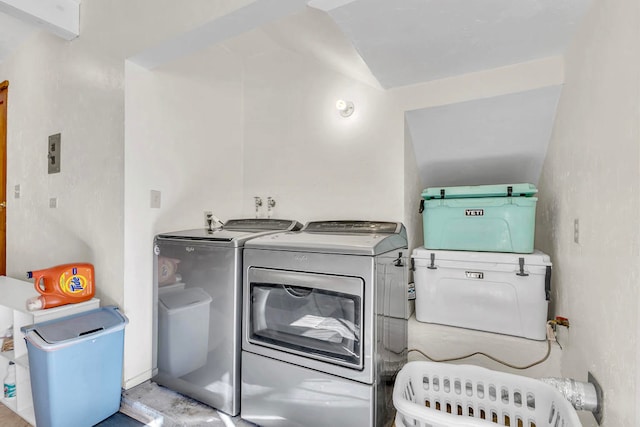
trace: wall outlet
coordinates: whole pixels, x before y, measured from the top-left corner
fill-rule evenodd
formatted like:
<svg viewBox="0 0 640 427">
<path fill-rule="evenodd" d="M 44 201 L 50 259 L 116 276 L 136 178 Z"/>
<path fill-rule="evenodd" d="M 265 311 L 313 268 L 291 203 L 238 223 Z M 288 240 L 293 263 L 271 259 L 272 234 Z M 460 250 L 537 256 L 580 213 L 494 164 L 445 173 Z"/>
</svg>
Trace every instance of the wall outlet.
<svg viewBox="0 0 640 427">
<path fill-rule="evenodd" d="M 204 224 L 205 228 L 209 228 L 210 224 L 212 227 L 214 222 L 212 211 L 204 211 Z"/>
<path fill-rule="evenodd" d="M 55 197 L 49 199 L 49 207 L 52 208 L 57 208 L 57 198 Z"/>
<path fill-rule="evenodd" d="M 579 237 L 579 219 L 575 218 L 577 219 L 574 219 L 574 242 L 578 244 L 579 244 L 580 240 Z"/>
<path fill-rule="evenodd" d="M 19 199 L 20 197 L 20 185 L 18 184 L 14 186 L 14 197 L 15 199 Z"/>
</svg>

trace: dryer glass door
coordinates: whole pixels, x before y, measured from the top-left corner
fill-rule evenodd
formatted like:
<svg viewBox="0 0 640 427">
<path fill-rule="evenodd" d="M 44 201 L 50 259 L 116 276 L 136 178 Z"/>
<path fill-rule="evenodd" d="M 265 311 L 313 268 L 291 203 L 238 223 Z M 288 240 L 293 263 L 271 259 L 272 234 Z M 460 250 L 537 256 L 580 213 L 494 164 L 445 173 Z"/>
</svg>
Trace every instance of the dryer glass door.
<svg viewBox="0 0 640 427">
<path fill-rule="evenodd" d="M 363 315 L 363 293 L 364 283 L 362 278 L 265 269 L 251 267 L 249 271 L 249 297 L 250 311 L 248 337 L 250 342 L 284 351 L 361 370 L 363 365 L 361 335 Z"/>
</svg>

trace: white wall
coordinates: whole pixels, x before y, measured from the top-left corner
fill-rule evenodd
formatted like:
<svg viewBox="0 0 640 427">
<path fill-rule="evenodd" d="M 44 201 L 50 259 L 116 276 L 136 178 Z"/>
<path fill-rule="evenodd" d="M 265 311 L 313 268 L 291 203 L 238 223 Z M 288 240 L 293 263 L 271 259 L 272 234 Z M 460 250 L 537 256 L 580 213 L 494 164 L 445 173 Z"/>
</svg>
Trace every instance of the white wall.
<svg viewBox="0 0 640 427">
<path fill-rule="evenodd" d="M 558 101 L 562 86 L 556 85 L 478 100 L 408 111 L 406 116 L 413 138 L 413 144 L 421 178 L 424 187 L 515 183 L 522 182 L 537 184 L 551 134 Z"/>
<path fill-rule="evenodd" d="M 121 64 L 107 56 L 96 55 L 91 44 L 84 40 L 68 43 L 48 34 L 40 32 L 24 44 L 0 69 L 0 74 L 10 81 L 8 120 L 7 223 L 7 275 L 25 279 L 25 271 L 70 262 L 90 262 L 95 265 L 97 294 L 104 304 L 123 304 L 122 275 L 122 214 L 123 166 L 122 149 L 124 117 Z M 61 133 L 61 173 L 47 174 L 47 157 L 48 135 Z M 20 185 L 20 199 L 13 198 L 14 185 Z M 49 208 L 49 198 L 57 198 L 57 209 Z"/>
<path fill-rule="evenodd" d="M 125 340 L 125 349 L 130 349 L 125 366 L 126 385 L 130 386 L 147 379 L 151 376 L 152 320 L 153 236 L 160 232 L 203 227 L 205 209 L 224 220 L 239 216 L 241 211 L 242 181 L 242 117 L 241 64 L 230 55 L 218 49 L 183 60 L 176 64 L 150 71 L 128 62 L 126 69 L 126 119 L 124 231 L 125 308 L 132 322 Z M 161 191 L 161 208 L 152 210 L 150 203 L 150 190 Z"/>
<path fill-rule="evenodd" d="M 244 167 L 245 215 L 254 214 L 252 196 L 273 197 L 278 201 L 274 213 L 278 217 L 294 218 L 302 222 L 321 219 L 361 219 L 402 221 L 404 211 L 403 192 L 404 164 L 403 115 L 386 92 L 361 83 L 329 69 L 323 64 L 291 51 L 277 49 L 266 55 L 252 56 L 246 59 L 244 89 Z M 334 105 L 339 98 L 354 102 L 355 110 L 351 117 L 342 117 Z"/>
<path fill-rule="evenodd" d="M 419 173 L 416 158 L 413 147 L 413 138 L 411 134 L 409 126 L 405 119 L 404 134 L 404 150 L 405 154 L 404 165 L 404 218 L 403 222 L 408 230 L 408 240 L 409 252 L 415 248 L 423 246 L 424 242 L 423 225 L 423 220 L 422 215 L 419 211 L 422 191 L 424 190 Z M 413 282 L 413 277 L 409 277 L 409 281 Z M 408 274 L 412 275 L 412 271 Z"/>
<path fill-rule="evenodd" d="M 615 2 L 596 2 L 566 55 L 566 82 L 560 101 L 553 137 L 550 143 L 539 186 L 537 246 L 551 254 L 554 265 L 554 286 L 555 314 L 570 318 L 567 342 L 563 344 L 563 375 L 586 381 L 588 371 L 593 373 L 604 389 L 604 427 L 639 426 L 638 414 L 638 284 L 639 274 L 640 150 L 639 127 L 640 87 L 639 8 L 637 0 Z M 579 243 L 574 243 L 574 219 L 579 219 Z M 593 424 L 591 415 L 585 415 L 585 426 Z"/>
</svg>

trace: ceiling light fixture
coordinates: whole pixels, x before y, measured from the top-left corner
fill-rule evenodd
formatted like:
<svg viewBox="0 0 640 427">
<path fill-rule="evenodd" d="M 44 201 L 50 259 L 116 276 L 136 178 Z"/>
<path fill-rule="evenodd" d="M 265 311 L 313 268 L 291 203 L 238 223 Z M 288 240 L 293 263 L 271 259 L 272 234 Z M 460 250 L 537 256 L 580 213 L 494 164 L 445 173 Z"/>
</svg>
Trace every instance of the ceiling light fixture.
<svg viewBox="0 0 640 427">
<path fill-rule="evenodd" d="M 352 115 L 354 111 L 354 106 L 353 102 L 340 99 L 336 101 L 336 107 L 339 111 L 342 117 L 348 117 Z"/>
</svg>

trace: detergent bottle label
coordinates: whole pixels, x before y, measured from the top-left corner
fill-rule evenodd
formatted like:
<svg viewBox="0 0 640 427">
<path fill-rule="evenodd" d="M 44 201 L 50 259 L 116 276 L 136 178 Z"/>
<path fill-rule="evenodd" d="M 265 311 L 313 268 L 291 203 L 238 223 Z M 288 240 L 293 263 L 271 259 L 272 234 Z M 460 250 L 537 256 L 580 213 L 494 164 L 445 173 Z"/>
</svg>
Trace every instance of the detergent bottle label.
<svg viewBox="0 0 640 427">
<path fill-rule="evenodd" d="M 70 295 L 75 295 L 84 292 L 87 287 L 87 280 L 85 276 L 78 274 L 67 277 L 64 275 L 60 277 L 60 287 L 63 292 Z"/>
<path fill-rule="evenodd" d="M 9 398 L 17 397 L 16 396 L 16 387 L 15 383 L 9 384 L 5 383 L 4 386 L 4 397 L 8 399 Z"/>
</svg>

